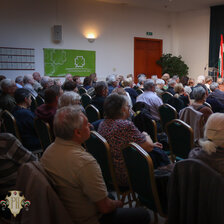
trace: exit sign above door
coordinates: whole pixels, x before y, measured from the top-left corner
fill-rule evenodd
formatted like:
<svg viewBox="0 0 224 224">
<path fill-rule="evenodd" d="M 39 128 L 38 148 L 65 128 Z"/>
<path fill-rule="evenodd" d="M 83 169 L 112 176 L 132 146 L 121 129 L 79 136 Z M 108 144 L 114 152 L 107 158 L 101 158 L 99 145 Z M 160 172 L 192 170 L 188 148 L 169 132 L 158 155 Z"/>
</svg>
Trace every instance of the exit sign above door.
<svg viewBox="0 0 224 224">
<path fill-rule="evenodd" d="M 146 35 L 151 36 L 153 35 L 153 32 L 146 32 Z"/>
</svg>

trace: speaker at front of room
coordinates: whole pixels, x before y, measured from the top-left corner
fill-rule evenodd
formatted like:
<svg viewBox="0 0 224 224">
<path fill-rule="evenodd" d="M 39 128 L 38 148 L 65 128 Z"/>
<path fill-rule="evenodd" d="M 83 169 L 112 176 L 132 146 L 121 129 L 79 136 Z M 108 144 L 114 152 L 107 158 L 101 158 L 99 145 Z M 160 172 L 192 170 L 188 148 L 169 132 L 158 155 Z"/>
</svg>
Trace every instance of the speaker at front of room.
<svg viewBox="0 0 224 224">
<path fill-rule="evenodd" d="M 62 25 L 54 25 L 53 28 L 53 41 L 59 42 L 62 41 Z"/>
</svg>

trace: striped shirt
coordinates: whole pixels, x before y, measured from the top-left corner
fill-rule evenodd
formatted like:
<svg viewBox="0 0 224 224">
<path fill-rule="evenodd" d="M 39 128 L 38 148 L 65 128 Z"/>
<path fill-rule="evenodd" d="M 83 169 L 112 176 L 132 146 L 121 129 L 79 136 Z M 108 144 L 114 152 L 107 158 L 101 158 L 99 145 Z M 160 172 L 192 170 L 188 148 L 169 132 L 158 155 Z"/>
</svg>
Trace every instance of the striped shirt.
<svg viewBox="0 0 224 224">
<path fill-rule="evenodd" d="M 3 194 L 7 193 L 9 190 L 13 190 L 14 185 L 15 186 L 17 174 L 17 171 L 20 165 L 23 163 L 32 161 L 37 160 L 37 157 L 33 155 L 30 151 L 23 147 L 19 140 L 15 137 L 12 135 L 8 133 L 0 133 L 0 195 Z"/>
</svg>

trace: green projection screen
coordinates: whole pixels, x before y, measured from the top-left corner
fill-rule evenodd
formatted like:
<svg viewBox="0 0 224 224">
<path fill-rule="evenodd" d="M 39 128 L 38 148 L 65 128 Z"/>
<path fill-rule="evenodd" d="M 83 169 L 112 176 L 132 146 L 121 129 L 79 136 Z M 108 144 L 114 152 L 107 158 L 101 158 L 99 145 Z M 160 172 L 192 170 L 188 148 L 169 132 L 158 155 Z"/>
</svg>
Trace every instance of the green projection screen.
<svg viewBox="0 0 224 224">
<path fill-rule="evenodd" d="M 44 61 L 45 75 L 49 76 L 60 77 L 64 76 L 69 73 L 76 76 L 88 76 L 92 73 L 95 73 L 95 51 L 78 50 L 58 49 L 44 48 Z"/>
</svg>

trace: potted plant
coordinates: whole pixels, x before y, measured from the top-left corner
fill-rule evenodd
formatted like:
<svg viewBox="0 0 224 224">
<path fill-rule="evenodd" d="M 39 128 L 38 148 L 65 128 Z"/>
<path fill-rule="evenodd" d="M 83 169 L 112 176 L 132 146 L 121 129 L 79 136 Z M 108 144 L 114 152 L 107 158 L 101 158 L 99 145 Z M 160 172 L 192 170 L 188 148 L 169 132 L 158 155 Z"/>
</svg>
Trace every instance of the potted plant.
<svg viewBox="0 0 224 224">
<path fill-rule="evenodd" d="M 188 67 L 182 59 L 182 57 L 181 56 L 175 57 L 177 56 L 172 56 L 172 54 L 163 54 L 161 58 L 156 63 L 162 67 L 162 74 L 167 73 L 171 76 L 169 77 L 175 76 L 173 75 L 178 75 L 179 77 L 183 76 L 187 76 L 188 74 Z"/>
</svg>

